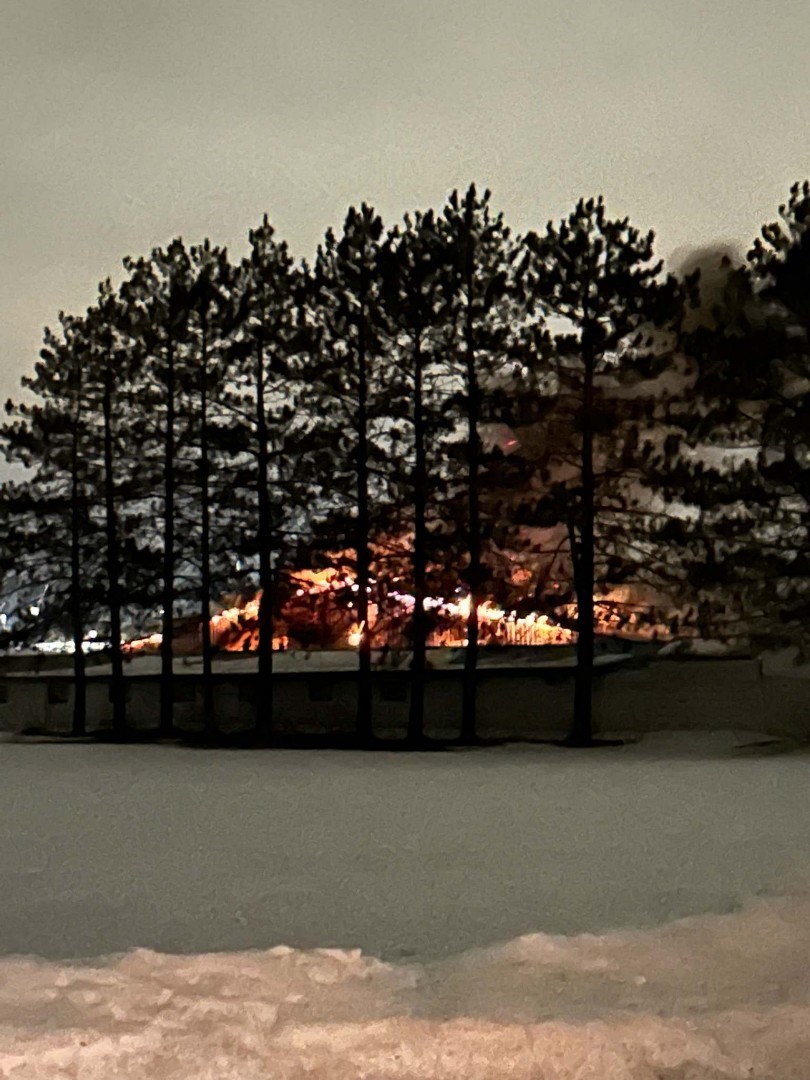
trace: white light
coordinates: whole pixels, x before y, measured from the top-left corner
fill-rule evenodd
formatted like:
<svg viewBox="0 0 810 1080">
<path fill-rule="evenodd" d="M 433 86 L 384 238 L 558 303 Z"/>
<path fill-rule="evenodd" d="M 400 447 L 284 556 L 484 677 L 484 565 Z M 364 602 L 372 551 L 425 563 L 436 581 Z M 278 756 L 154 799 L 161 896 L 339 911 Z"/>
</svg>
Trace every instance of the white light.
<svg viewBox="0 0 810 1080">
<path fill-rule="evenodd" d="M 39 605 L 31 605 L 30 610 L 31 615 L 35 617 L 40 614 L 40 609 Z"/>
</svg>

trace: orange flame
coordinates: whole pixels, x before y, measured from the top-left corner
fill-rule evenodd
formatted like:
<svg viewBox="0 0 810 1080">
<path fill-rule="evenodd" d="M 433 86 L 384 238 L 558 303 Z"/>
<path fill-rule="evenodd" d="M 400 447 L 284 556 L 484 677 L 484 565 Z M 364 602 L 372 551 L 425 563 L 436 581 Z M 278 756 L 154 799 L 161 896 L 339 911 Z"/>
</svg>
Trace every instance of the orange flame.
<svg viewBox="0 0 810 1080">
<path fill-rule="evenodd" d="M 531 646 L 574 643 L 578 637 L 575 631 L 554 621 L 547 614 L 531 613 L 521 617 L 488 600 L 478 604 L 479 642 Z M 258 623 L 261 596 L 260 592 L 244 605 L 225 608 L 211 617 L 211 638 L 213 646 L 226 651 L 255 651 L 258 647 L 259 632 Z M 470 612 L 471 597 L 467 595 L 457 599 L 427 598 L 424 605 L 442 615 L 444 625 L 430 633 L 427 644 L 434 647 L 461 647 L 467 643 L 466 625 Z M 608 597 L 595 598 L 596 633 L 609 634 L 629 633 L 634 636 L 670 638 L 665 627 L 649 625 L 632 610 L 619 620 L 611 604 L 626 603 L 618 595 L 614 598 Z M 351 572 L 327 569 L 298 571 L 294 576 L 298 598 L 347 589 L 358 591 Z M 130 642 L 124 647 L 131 652 L 156 652 L 162 640 L 159 632 Z M 362 641 L 365 624 L 355 621 L 344 634 L 343 640 L 349 648 L 358 648 Z M 406 593 L 390 592 L 389 597 L 406 613 L 413 610 L 414 597 Z M 569 626 L 576 621 L 576 603 L 559 606 L 557 613 Z M 369 603 L 369 632 L 379 631 L 377 604 Z M 282 650 L 290 647 L 287 635 L 279 630 L 273 639 L 273 650 Z"/>
</svg>

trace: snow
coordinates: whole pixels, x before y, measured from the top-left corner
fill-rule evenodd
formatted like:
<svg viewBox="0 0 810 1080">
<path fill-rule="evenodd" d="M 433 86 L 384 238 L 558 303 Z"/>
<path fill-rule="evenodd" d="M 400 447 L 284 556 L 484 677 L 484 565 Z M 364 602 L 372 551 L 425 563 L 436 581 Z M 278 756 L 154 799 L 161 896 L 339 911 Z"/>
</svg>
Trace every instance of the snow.
<svg viewBox="0 0 810 1080">
<path fill-rule="evenodd" d="M 0 865 L 3 875 L 0 956 L 0 1078 L 104 1080 L 114 1075 L 153 1080 L 284 1080 L 301 1077 L 501 1077 L 698 1080 L 806 1078 L 810 1051 L 810 816 L 806 795 L 807 753 L 749 737 L 745 748 L 723 733 L 652 736 L 637 745 L 584 752 L 532 746 L 440 754 L 202 751 L 170 747 L 0 743 Z"/>
<path fill-rule="evenodd" d="M 692 639 L 677 639 L 662 646 L 658 653 L 658 657 L 665 658 L 681 655 L 689 655 L 713 657 L 720 657 L 734 654 L 734 648 L 726 643 L 721 641 L 709 639 L 694 638 Z"/>
<path fill-rule="evenodd" d="M 481 648 L 478 663 L 481 668 L 516 667 L 548 668 L 556 670 L 576 667 L 576 659 L 573 650 L 564 645 L 540 646 L 501 646 L 493 650 Z M 277 674 L 335 671 L 357 671 L 358 653 L 350 649 L 330 650 L 293 650 L 276 652 L 273 657 L 274 669 Z M 257 655 L 234 652 L 214 658 L 212 665 L 215 672 L 223 674 L 242 674 L 257 672 L 258 662 Z M 465 647 L 442 647 L 428 649 L 428 660 L 432 668 L 463 667 Z M 125 665 L 125 675 L 158 675 L 161 669 L 161 658 L 154 654 L 142 654 L 128 659 Z M 409 670 L 412 655 L 404 650 L 395 651 L 386 658 L 381 651 L 372 650 L 372 663 L 375 668 Z M 202 659 L 199 655 L 175 658 L 174 671 L 179 674 L 198 674 L 202 672 Z M 595 666 L 616 666 L 629 660 L 628 654 L 609 652 L 597 654 L 594 659 Z M 20 667 L 3 674 L 3 678 L 25 677 L 40 674 L 34 660 L 28 668 Z M 110 663 L 95 663 L 86 670 L 89 677 L 109 677 L 112 671 Z M 47 668 L 47 674 L 72 676 L 72 667 L 68 661 L 64 666 Z"/>
<path fill-rule="evenodd" d="M 805 679 L 810 678 L 810 663 L 806 660 L 802 661 L 798 647 L 794 646 L 783 649 L 775 649 L 763 653 L 761 659 L 761 668 L 763 675 L 767 677 L 772 676 L 784 678 L 796 678 Z"/>
</svg>

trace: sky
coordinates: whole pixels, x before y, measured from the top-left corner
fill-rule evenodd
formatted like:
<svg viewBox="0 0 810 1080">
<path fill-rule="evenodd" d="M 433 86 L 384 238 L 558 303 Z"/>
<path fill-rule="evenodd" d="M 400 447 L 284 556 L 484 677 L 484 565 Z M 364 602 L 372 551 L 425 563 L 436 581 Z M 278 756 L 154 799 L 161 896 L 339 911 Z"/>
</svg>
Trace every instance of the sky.
<svg viewBox="0 0 810 1080">
<path fill-rule="evenodd" d="M 393 224 L 409 209 L 440 205 L 449 191 L 473 181 L 494 191 L 494 202 L 518 233 L 564 215 L 579 196 L 604 193 L 610 212 L 657 231 L 660 252 L 674 267 L 691 250 L 720 243 L 747 247 L 764 221 L 771 220 L 793 181 L 810 175 L 806 118 L 810 101 L 810 23 L 803 0 L 702 0 L 171 0 L 2 0 L 0 163 L 0 400 L 17 393 L 20 378 L 36 361 L 43 326 L 55 324 L 58 311 L 81 312 L 93 301 L 100 279 L 120 280 L 122 257 L 142 254 L 180 234 L 190 244 L 208 236 L 240 257 L 249 231 L 266 211 L 297 257 L 311 258 L 326 228 L 339 227 L 349 204 L 369 201 Z"/>
</svg>

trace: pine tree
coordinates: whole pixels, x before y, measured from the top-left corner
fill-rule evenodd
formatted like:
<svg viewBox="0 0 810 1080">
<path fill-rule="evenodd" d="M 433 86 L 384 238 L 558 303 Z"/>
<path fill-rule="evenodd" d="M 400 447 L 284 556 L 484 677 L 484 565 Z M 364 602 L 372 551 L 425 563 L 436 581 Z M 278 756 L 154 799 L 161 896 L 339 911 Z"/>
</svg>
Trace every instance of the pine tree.
<svg viewBox="0 0 810 1080">
<path fill-rule="evenodd" d="M 525 286 L 535 304 L 561 327 L 549 335 L 548 354 L 537 356 L 539 383 L 558 405 L 562 438 L 546 447 L 545 475 L 550 487 L 538 500 L 538 519 L 549 525 L 555 518 L 567 527 L 577 607 L 577 662 L 573 724 L 568 743 L 579 746 L 592 743 L 592 702 L 598 526 L 604 522 L 603 533 L 616 535 L 616 521 L 632 507 L 620 481 L 641 464 L 643 441 L 639 432 L 655 426 L 653 401 L 634 394 L 623 398 L 610 388 L 616 384 L 628 386 L 655 378 L 672 365 L 674 338 L 683 314 L 684 293 L 673 277 L 661 278 L 661 263 L 653 261 L 653 232 L 643 236 L 625 220 L 607 219 L 602 198 L 579 201 L 572 213 L 557 226 L 549 222 L 545 234 L 528 233 L 521 265 Z M 622 554 L 614 540 L 604 574 L 615 577 L 621 570 Z"/>
<path fill-rule="evenodd" d="M 330 230 L 319 248 L 313 272 L 310 306 L 314 354 L 311 376 L 313 390 L 308 407 L 334 426 L 319 430 L 317 440 L 323 452 L 324 481 L 328 475 L 331 493 L 344 508 L 350 509 L 356 578 L 356 615 L 359 628 L 358 663 L 357 729 L 360 739 L 369 746 L 373 741 L 371 670 L 371 630 L 369 616 L 372 555 L 372 461 L 383 456 L 374 436 L 379 434 L 375 422 L 381 388 L 377 373 L 380 339 L 379 279 L 375 273 L 383 222 L 365 203 L 360 209 L 350 208 L 339 240 Z"/>
<path fill-rule="evenodd" d="M 411 452 L 404 455 L 405 473 L 401 478 L 398 499 L 403 505 L 402 527 L 413 528 L 412 571 L 413 611 L 411 631 L 412 657 L 407 741 L 415 747 L 423 741 L 427 641 L 430 623 L 426 606 L 428 598 L 428 573 L 432 547 L 429 526 L 438 520 L 437 494 L 443 489 L 440 434 L 446 432 L 449 395 L 441 390 L 441 377 L 445 373 L 444 350 L 452 334 L 452 273 L 450 253 L 432 211 L 405 217 L 403 227 L 390 230 L 380 254 L 380 272 L 385 310 L 392 327 L 392 346 L 399 358 L 396 365 L 403 380 L 404 400 L 398 403 L 390 396 L 393 414 L 408 420 L 411 434 L 405 439 Z M 412 501 L 412 514 L 403 508 Z M 396 383 L 388 389 L 392 396 Z"/>
<path fill-rule="evenodd" d="M 126 467 L 122 461 L 121 435 L 125 426 L 121 405 L 121 388 L 131 373 L 127 370 L 129 358 L 115 329 L 122 319 L 120 305 L 108 280 L 100 285 L 97 305 L 87 312 L 89 336 L 88 368 L 89 390 L 101 399 L 102 441 L 101 481 L 98 487 L 103 493 L 107 607 L 109 615 L 109 650 L 111 666 L 111 698 L 113 709 L 113 731 L 116 736 L 122 737 L 127 729 L 126 691 L 122 645 L 122 608 L 124 604 L 121 521 L 121 484 Z"/>
<path fill-rule="evenodd" d="M 207 240 L 202 245 L 191 247 L 189 254 L 190 263 L 188 303 L 190 313 L 189 330 L 197 373 L 193 427 L 197 432 L 197 482 L 192 512 L 199 530 L 199 601 L 203 688 L 203 718 L 206 730 L 210 735 L 215 728 L 211 618 L 211 608 L 215 576 L 213 563 L 216 540 L 212 536 L 212 524 L 218 519 L 213 481 L 217 427 L 224 421 L 221 414 L 226 379 L 227 339 L 235 328 L 234 314 L 231 308 L 231 295 L 233 288 L 233 272 L 224 249 L 213 248 Z"/>
<path fill-rule="evenodd" d="M 466 565 L 461 574 L 467 589 L 469 609 L 467 619 L 460 742 L 473 743 L 476 737 L 476 705 L 479 628 L 478 608 L 482 600 L 486 570 L 484 560 L 486 522 L 481 507 L 483 451 L 481 441 L 481 426 L 488 418 L 485 409 L 485 392 L 492 396 L 497 373 L 507 362 L 514 347 L 511 236 L 501 214 L 493 215 L 490 206 L 491 192 L 480 195 L 472 184 L 463 197 L 456 190 L 451 194 L 440 218 L 440 233 L 448 250 L 451 279 L 450 289 L 454 328 L 453 343 L 460 360 L 461 390 L 456 399 L 465 434 L 464 456 Z"/>
<path fill-rule="evenodd" d="M 810 531 L 810 466 L 806 435 L 810 411 L 810 309 L 807 298 L 810 285 L 810 181 L 792 186 L 788 202 L 779 207 L 780 221 L 765 225 L 743 265 L 726 264 L 726 280 L 711 321 L 691 332 L 685 345 L 696 370 L 679 418 L 691 454 L 671 463 L 671 472 L 701 511 L 685 532 L 692 558 L 689 578 L 697 598 L 695 617 L 698 630 L 704 634 L 749 638 L 761 644 L 792 643 L 806 649 L 806 616 L 810 608 L 810 563 L 806 555 L 806 539 Z"/>
<path fill-rule="evenodd" d="M 72 734 L 81 737 L 86 731 L 86 666 L 84 644 L 88 620 L 95 612 L 96 594 L 89 584 L 97 579 L 97 549 L 88 507 L 95 494 L 89 489 L 84 447 L 93 422 L 88 415 L 88 395 L 84 374 L 88 351 L 86 323 L 60 312 L 60 335 L 46 328 L 44 344 L 33 376 L 23 378 L 23 386 L 39 398 L 37 405 L 7 403 L 6 412 L 17 419 L 2 430 L 5 456 L 32 471 L 31 482 L 6 490 L 5 507 L 17 516 L 6 542 L 6 568 L 19 556 L 18 570 L 29 561 L 29 553 L 22 553 L 10 540 L 22 541 L 31 532 L 25 524 L 33 515 L 40 519 L 40 569 L 45 572 L 42 596 L 48 595 L 46 616 L 53 624 L 66 615 L 73 647 L 74 684 Z"/>
<path fill-rule="evenodd" d="M 300 369 L 301 299 L 302 275 L 294 267 L 286 242 L 279 241 L 266 215 L 261 225 L 249 233 L 251 253 L 242 263 L 236 288 L 239 296 L 230 410 L 233 424 L 231 434 L 238 442 L 239 464 L 231 491 L 232 508 L 245 527 L 240 551 L 257 566 L 260 595 L 258 614 L 258 683 L 256 699 L 256 729 L 265 740 L 273 731 L 273 667 L 274 611 L 277 605 L 277 574 L 287 543 L 285 526 L 292 528 L 292 517 L 301 515 L 294 476 L 284 475 L 291 455 L 295 463 L 296 387 Z"/>
<path fill-rule="evenodd" d="M 748 256 L 755 297 L 768 311 L 764 329 L 765 342 L 759 351 L 767 351 L 771 358 L 766 370 L 769 393 L 761 398 L 764 408 L 760 418 L 760 444 L 759 469 L 768 486 L 780 492 L 779 515 L 782 549 L 779 553 L 783 574 L 778 591 L 779 619 L 805 647 L 808 643 L 807 617 L 810 612 L 810 559 L 806 545 L 810 536 L 810 306 L 810 180 L 792 185 L 788 202 L 779 208 L 780 220 L 764 226 Z"/>
<path fill-rule="evenodd" d="M 130 334 L 143 353 L 141 407 L 148 410 L 154 441 L 160 443 L 159 455 L 155 456 L 156 475 L 162 482 L 161 538 L 162 542 L 161 669 L 159 730 L 162 737 L 171 737 L 174 732 L 173 709 L 173 638 L 178 559 L 176 539 L 178 478 L 181 464 L 178 452 L 182 433 L 178 431 L 178 401 L 183 379 L 182 347 L 188 337 L 190 280 L 190 259 L 182 241 L 177 239 L 165 250 L 155 249 L 150 259 L 126 259 L 124 264 L 130 275 L 122 287 L 122 296 L 130 317 Z"/>
</svg>

